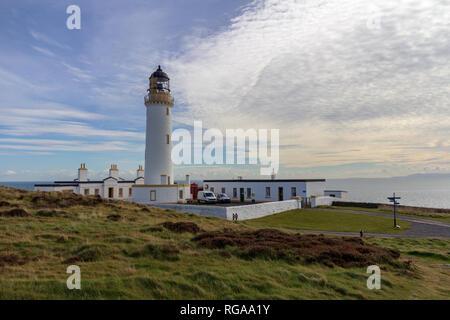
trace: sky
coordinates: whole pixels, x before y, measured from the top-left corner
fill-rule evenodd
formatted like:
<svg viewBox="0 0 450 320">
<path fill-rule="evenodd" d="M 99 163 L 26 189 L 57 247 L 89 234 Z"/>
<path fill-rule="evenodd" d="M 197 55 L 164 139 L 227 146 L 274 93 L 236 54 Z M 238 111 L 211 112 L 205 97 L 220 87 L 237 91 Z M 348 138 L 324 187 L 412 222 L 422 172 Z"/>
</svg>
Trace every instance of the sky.
<svg viewBox="0 0 450 320">
<path fill-rule="evenodd" d="M 86 163 L 91 179 L 104 178 L 111 163 L 117 164 L 124 178 L 133 178 L 138 165 L 144 164 L 145 136 L 145 112 L 144 99 L 150 74 L 160 65 L 169 74 L 174 98 L 173 127 L 192 129 L 194 120 L 202 120 L 204 128 L 233 129 L 280 129 L 280 178 L 323 178 L 386 177 L 425 173 L 450 173 L 450 2 L 441 0 L 298 0 L 255 0 L 213 0 L 167 1 L 1 0 L 0 7 L 0 181 L 44 181 L 74 179 L 80 163 Z M 260 177 L 258 165 L 180 165 L 175 167 L 175 178 L 181 179 L 188 172 L 194 179 L 243 177 Z M 73 3 L 81 8 L 81 30 L 68 30 L 66 8 Z"/>
</svg>

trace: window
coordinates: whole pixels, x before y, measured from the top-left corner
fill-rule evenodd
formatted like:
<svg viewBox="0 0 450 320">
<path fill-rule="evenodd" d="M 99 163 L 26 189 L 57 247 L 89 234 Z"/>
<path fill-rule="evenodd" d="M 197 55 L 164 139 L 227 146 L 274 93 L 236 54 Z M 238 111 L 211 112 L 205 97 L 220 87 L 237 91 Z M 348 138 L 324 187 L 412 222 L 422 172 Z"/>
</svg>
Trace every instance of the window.
<svg viewBox="0 0 450 320">
<path fill-rule="evenodd" d="M 170 144 L 170 135 L 168 134 L 166 134 L 166 144 Z"/>
<path fill-rule="evenodd" d="M 205 188 L 203 189 L 208 190 L 209 187 L 208 184 L 205 184 Z"/>
<path fill-rule="evenodd" d="M 233 198 L 237 198 L 237 188 L 233 188 Z"/>
<path fill-rule="evenodd" d="M 250 199 L 251 197 L 251 188 L 247 188 L 247 199 Z"/>
<path fill-rule="evenodd" d="M 167 184 L 170 185 L 171 184 L 171 180 L 169 175 L 168 178 Z"/>
<path fill-rule="evenodd" d="M 123 188 L 119 188 L 119 195 L 118 195 L 121 199 L 123 196 Z"/>
<path fill-rule="evenodd" d="M 224 194 L 226 193 L 226 188 L 224 187 L 221 188 L 221 193 L 225 193 Z"/>
<path fill-rule="evenodd" d="M 87 188 L 85 189 L 84 190 L 84 195 L 89 195 L 89 189 Z"/>
<path fill-rule="evenodd" d="M 156 190 L 151 190 L 150 193 L 150 201 L 156 201 Z"/>
<path fill-rule="evenodd" d="M 169 115 L 170 114 L 170 110 L 167 106 L 166 111 L 166 115 Z"/>
<path fill-rule="evenodd" d="M 214 193 L 214 187 L 212 187 L 211 186 L 210 191 Z"/>
<path fill-rule="evenodd" d="M 129 188 L 129 197 L 133 196 L 132 195 L 132 188 Z"/>
<path fill-rule="evenodd" d="M 291 195 L 292 197 L 296 197 L 296 193 L 297 195 L 296 191 L 296 187 L 291 187 Z"/>
<path fill-rule="evenodd" d="M 182 200 L 183 198 L 183 190 L 179 190 L 179 199 Z"/>
<path fill-rule="evenodd" d="M 96 188 L 95 191 L 95 195 L 100 195 L 100 189 Z"/>
<path fill-rule="evenodd" d="M 265 197 L 268 198 L 272 197 L 271 196 L 271 192 L 270 187 L 266 187 L 266 193 Z"/>
<path fill-rule="evenodd" d="M 108 188 L 108 196 L 109 198 L 113 198 L 114 196 L 114 188 Z"/>
</svg>

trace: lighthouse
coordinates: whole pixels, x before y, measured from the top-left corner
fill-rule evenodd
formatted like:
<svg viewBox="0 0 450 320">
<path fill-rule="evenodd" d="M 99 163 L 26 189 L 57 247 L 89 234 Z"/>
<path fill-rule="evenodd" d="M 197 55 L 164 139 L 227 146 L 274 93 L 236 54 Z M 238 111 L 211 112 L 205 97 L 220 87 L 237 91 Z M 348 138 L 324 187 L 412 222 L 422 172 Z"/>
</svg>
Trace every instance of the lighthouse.
<svg viewBox="0 0 450 320">
<path fill-rule="evenodd" d="M 170 203 L 185 202 L 190 196 L 190 184 L 189 175 L 186 175 L 186 180 L 182 183 L 174 183 L 173 166 L 171 157 L 172 145 L 171 137 L 172 129 L 172 110 L 174 106 L 174 100 L 171 93 L 169 76 L 158 66 L 157 70 L 153 72 L 149 78 L 149 87 L 145 96 L 144 101 L 146 109 L 146 136 L 145 159 L 144 184 L 133 186 L 133 201 L 144 203 Z"/>
<path fill-rule="evenodd" d="M 149 79 L 149 86 L 148 93 L 145 97 L 146 115 L 146 138 L 145 161 L 145 170 L 144 183 L 148 185 L 169 185 L 173 183 L 173 167 L 171 159 L 172 141 L 171 143 L 172 123 L 172 110 L 174 102 L 170 92 L 170 80 L 167 74 L 158 65 L 158 69 L 152 73 Z"/>
</svg>

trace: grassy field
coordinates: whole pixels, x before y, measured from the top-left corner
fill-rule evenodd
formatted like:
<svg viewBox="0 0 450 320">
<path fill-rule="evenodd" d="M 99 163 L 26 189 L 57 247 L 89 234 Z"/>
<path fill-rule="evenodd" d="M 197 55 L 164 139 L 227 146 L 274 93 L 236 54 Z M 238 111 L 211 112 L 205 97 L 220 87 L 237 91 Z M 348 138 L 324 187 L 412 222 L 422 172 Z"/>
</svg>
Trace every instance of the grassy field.
<svg viewBox="0 0 450 320">
<path fill-rule="evenodd" d="M 365 232 L 378 233 L 400 233 L 410 228 L 410 222 L 400 221 L 398 223 L 402 229 L 394 229 L 392 219 L 380 217 L 341 212 L 335 212 L 324 210 L 306 210 L 298 209 L 244 222 L 244 224 L 260 227 L 272 227 L 292 229 L 298 229 L 328 231 L 359 232 L 361 229 Z"/>
<path fill-rule="evenodd" d="M 441 213 L 421 212 L 416 211 L 412 212 L 406 212 L 396 213 L 399 215 L 417 218 L 427 219 L 432 220 L 450 223 L 450 214 L 446 213 Z M 351 207 L 333 206 L 324 206 L 321 208 L 328 208 L 344 210 L 351 210 L 360 211 L 375 212 L 393 215 L 393 210 L 389 210 L 370 208 Z"/>
<path fill-rule="evenodd" d="M 251 232 L 259 229 L 252 223 L 226 221 L 221 219 L 185 214 L 118 201 L 105 201 L 92 197 L 75 197 L 58 194 L 47 197 L 40 193 L 21 191 L 0 187 L 0 299 L 448 299 L 450 295 L 450 269 L 444 266 L 448 262 L 450 241 L 372 238 L 365 240 L 364 247 L 370 244 L 395 249 L 401 253 L 399 264 L 411 259 L 410 267 L 400 267 L 382 262 L 382 290 L 368 290 L 366 286 L 366 267 L 344 267 L 313 262 L 291 260 L 281 257 L 257 256 L 253 257 L 240 255 L 238 248 L 227 246 L 220 249 L 209 249 L 200 246 L 192 239 L 198 235 L 188 232 L 179 233 L 160 225 L 165 222 L 191 222 L 204 231 Z M 66 267 L 72 264 L 79 265 L 81 269 L 81 290 L 68 290 L 66 286 Z"/>
</svg>

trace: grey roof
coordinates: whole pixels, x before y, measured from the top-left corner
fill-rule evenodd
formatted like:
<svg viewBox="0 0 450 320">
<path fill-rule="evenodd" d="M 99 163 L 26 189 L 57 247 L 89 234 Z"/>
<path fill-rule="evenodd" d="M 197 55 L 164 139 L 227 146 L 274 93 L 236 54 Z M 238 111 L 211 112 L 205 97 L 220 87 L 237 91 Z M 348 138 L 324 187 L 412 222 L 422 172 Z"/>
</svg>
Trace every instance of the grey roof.
<svg viewBox="0 0 450 320">
<path fill-rule="evenodd" d="M 65 187 L 66 186 L 78 186 L 78 183 L 74 183 L 70 184 L 36 184 L 33 186 L 38 187 L 46 187 L 61 186 Z"/>
<path fill-rule="evenodd" d="M 38 187 L 46 187 L 67 186 L 79 186 L 79 184 L 103 184 L 106 179 L 111 178 L 115 179 L 118 183 L 134 183 L 139 179 L 143 179 L 143 177 L 139 177 L 134 180 L 116 180 L 118 179 L 112 177 L 108 177 L 108 178 L 98 181 L 90 181 L 92 180 L 84 181 L 56 181 L 52 184 L 36 184 L 33 186 Z"/>
</svg>

